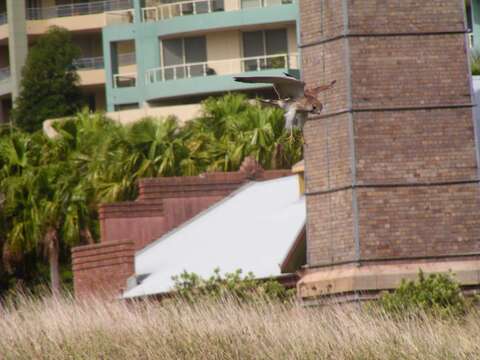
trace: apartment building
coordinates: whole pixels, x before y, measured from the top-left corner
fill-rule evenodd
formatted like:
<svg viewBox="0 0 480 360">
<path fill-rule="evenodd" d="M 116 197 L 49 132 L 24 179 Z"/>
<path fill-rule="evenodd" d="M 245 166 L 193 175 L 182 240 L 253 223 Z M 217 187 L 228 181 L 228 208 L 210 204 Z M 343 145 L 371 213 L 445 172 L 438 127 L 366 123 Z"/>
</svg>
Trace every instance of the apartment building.
<svg viewBox="0 0 480 360">
<path fill-rule="evenodd" d="M 29 48 L 35 43 L 35 39 L 53 25 L 61 26 L 71 31 L 75 43 L 80 47 L 82 56 L 74 62 L 79 71 L 82 90 L 89 100 L 90 107 L 97 110 L 118 111 L 129 109 L 150 109 L 175 105 L 175 110 L 196 103 L 206 97 L 228 91 L 240 91 L 256 94 L 272 91 L 269 86 L 237 83 L 232 80 L 233 74 L 280 74 L 286 70 L 299 76 L 299 63 L 297 47 L 298 5 L 295 0 L 193 0 L 183 1 L 161 0 L 107 0 L 103 1 L 71 0 L 0 0 L 0 120 L 7 120 L 14 100 L 18 93 L 22 68 Z"/>
</svg>

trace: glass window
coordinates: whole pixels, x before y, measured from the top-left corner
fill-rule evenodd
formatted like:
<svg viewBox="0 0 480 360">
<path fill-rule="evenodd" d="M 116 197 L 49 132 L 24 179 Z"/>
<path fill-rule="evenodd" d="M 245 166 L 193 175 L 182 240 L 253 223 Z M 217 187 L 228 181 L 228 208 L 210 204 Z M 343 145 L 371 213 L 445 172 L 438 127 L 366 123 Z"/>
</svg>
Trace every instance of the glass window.
<svg viewBox="0 0 480 360">
<path fill-rule="evenodd" d="M 276 30 L 271 30 L 248 32 L 243 32 L 243 49 L 244 57 L 249 58 L 255 57 L 255 59 L 248 59 L 244 60 L 244 71 L 258 71 L 263 69 L 278 68 L 286 68 L 286 55 L 288 52 L 288 48 L 287 33 L 286 29 L 274 29 Z M 271 55 L 280 55 L 277 57 Z"/>
<path fill-rule="evenodd" d="M 241 0 L 241 8 L 254 8 L 261 7 L 262 5 L 262 0 Z"/>
<path fill-rule="evenodd" d="M 204 64 L 188 65 L 194 63 L 203 63 L 207 61 L 206 43 L 206 39 L 203 35 L 198 37 L 194 37 L 164 40 L 162 41 L 163 53 L 163 65 L 168 68 L 165 71 L 165 79 L 177 79 L 187 77 L 200 76 L 204 75 Z M 175 65 L 187 65 L 185 66 L 173 66 Z"/>
</svg>

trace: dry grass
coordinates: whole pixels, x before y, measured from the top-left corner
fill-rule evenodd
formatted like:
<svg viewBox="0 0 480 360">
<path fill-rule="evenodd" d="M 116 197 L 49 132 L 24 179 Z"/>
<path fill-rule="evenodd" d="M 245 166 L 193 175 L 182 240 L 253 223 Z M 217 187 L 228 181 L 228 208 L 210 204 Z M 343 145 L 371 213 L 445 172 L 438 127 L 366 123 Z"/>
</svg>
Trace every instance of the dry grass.
<svg viewBox="0 0 480 360">
<path fill-rule="evenodd" d="M 66 299 L 58 300 L 52 299 L 34 300 L 24 297 L 16 307 L 6 306 L 0 309 L 0 358 L 5 359 L 258 359 L 469 359 L 480 358 L 480 313 L 472 313 L 462 320 L 434 319 L 426 317 L 396 321 L 383 314 L 373 314 L 352 306 L 344 307 L 304 308 L 295 304 L 285 305 L 270 303 L 239 305 L 233 301 L 214 303 L 204 302 L 194 305 L 173 301 L 165 304 L 153 303 L 126 304 L 121 302 L 108 303 L 100 301 L 80 303 Z"/>
</svg>

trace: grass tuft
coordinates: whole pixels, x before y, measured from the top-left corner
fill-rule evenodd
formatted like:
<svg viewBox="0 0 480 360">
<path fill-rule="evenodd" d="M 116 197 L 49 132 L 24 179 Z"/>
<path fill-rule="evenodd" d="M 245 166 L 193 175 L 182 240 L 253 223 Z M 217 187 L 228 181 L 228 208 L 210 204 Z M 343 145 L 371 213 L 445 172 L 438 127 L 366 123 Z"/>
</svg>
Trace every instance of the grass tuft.
<svg viewBox="0 0 480 360">
<path fill-rule="evenodd" d="M 282 303 L 261 301 L 244 304 L 227 299 L 194 303 L 175 300 L 162 303 L 145 301 L 136 303 L 108 302 L 96 299 L 81 302 L 68 298 L 55 299 L 51 298 L 36 299 L 25 296 L 0 307 L 0 353 L 2 359 L 91 359 L 96 358 L 117 359 L 375 359 L 474 359 L 480 354 L 480 313 L 475 309 L 462 318 L 437 318 L 421 314 L 403 319 L 394 318 L 378 309 L 374 311 L 351 305 L 307 308 L 294 303 Z"/>
</svg>

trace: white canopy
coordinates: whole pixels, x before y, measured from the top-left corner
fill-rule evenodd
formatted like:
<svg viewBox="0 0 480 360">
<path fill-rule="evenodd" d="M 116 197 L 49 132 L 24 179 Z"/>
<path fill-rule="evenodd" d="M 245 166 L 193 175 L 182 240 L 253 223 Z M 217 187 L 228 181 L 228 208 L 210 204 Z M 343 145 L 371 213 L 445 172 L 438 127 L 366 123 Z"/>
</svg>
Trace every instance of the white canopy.
<svg viewBox="0 0 480 360">
<path fill-rule="evenodd" d="M 172 290 L 173 285 L 172 276 L 178 275 L 185 271 L 195 273 L 205 278 L 213 274 L 214 268 L 220 268 L 222 274 L 241 269 L 244 273 L 251 272 L 258 278 L 274 277 L 281 274 L 280 265 L 285 259 L 306 221 L 305 198 L 300 195 L 297 175 L 261 182 L 250 182 L 225 199 L 201 213 L 188 222 L 164 236 L 136 254 L 135 259 L 136 275 L 148 275 L 140 284 L 124 292 L 125 298 L 163 293 Z"/>
</svg>

